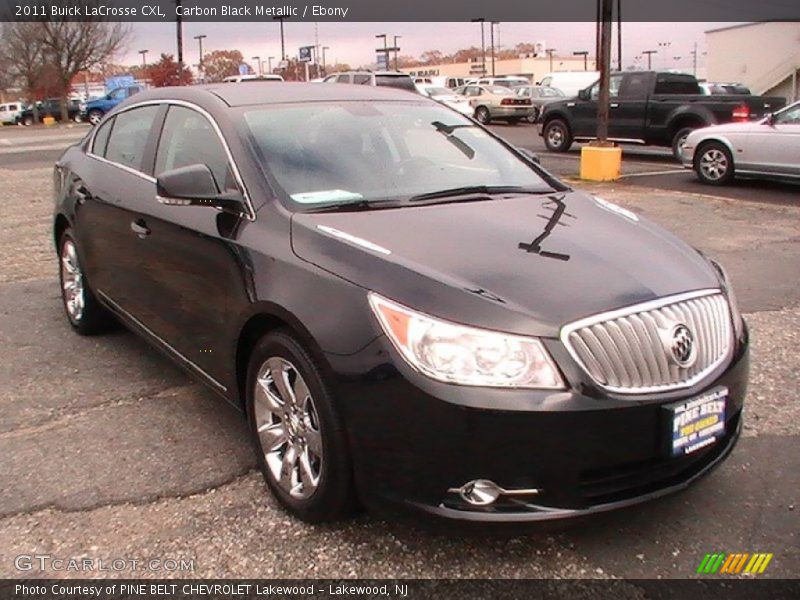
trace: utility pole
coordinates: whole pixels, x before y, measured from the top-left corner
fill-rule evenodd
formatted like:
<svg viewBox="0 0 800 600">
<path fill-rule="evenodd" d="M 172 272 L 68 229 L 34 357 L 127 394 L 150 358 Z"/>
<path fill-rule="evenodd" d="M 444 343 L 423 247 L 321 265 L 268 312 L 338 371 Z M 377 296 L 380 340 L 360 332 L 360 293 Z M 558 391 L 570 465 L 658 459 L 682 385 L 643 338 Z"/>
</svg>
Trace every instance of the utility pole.
<svg viewBox="0 0 800 600">
<path fill-rule="evenodd" d="M 621 0 L 617 0 L 617 68 L 618 71 L 622 71 L 622 27 L 621 4 Z"/>
<path fill-rule="evenodd" d="M 274 20 L 278 20 L 280 24 L 281 51 L 281 60 L 284 61 L 286 60 L 285 46 L 284 29 L 284 24 L 285 16 L 277 16 L 272 18 Z"/>
<path fill-rule="evenodd" d="M 491 56 L 491 67 L 492 77 L 495 77 L 495 37 L 494 33 L 495 25 L 499 25 L 499 21 L 490 21 L 490 34 Z"/>
<path fill-rule="evenodd" d="M 545 52 L 549 57 L 550 72 L 552 73 L 553 71 L 553 56 L 556 49 L 546 49 Z"/>
<path fill-rule="evenodd" d="M 658 51 L 656 50 L 646 50 L 641 52 L 643 55 L 647 55 L 648 65 L 648 70 L 652 70 L 652 55 L 658 53 Z"/>
<path fill-rule="evenodd" d="M 485 18 L 481 17 L 472 19 L 472 22 L 479 22 L 481 26 L 481 39 L 482 73 L 485 77 L 486 74 L 486 58 L 485 35 L 485 31 L 484 27 L 485 23 Z"/>
<path fill-rule="evenodd" d="M 183 70 L 183 43 L 182 20 L 182 10 L 180 10 L 182 6 L 182 0 L 175 0 L 176 6 L 176 26 L 177 48 L 177 60 L 180 70 L 181 74 Z"/>
<path fill-rule="evenodd" d="M 606 145 L 608 140 L 609 107 L 610 101 L 609 87 L 610 81 L 610 66 L 613 8 L 612 0 L 601 0 L 601 17 L 600 70 L 598 109 L 597 139 L 600 145 Z"/>
<path fill-rule="evenodd" d="M 137 51 L 142 55 L 142 65 L 143 69 L 146 68 L 146 54 L 150 51 L 147 49 Z"/>
<path fill-rule="evenodd" d="M 327 77 L 326 58 L 326 50 L 331 49 L 327 46 L 322 46 L 322 65 L 323 75 Z"/>
<path fill-rule="evenodd" d="M 398 69 L 398 56 L 399 48 L 397 42 L 398 39 L 402 38 L 402 36 L 395 35 L 393 38 L 394 60 L 394 70 L 397 71 Z"/>
<path fill-rule="evenodd" d="M 589 52 L 587 51 L 574 51 L 573 54 L 575 56 L 581 56 L 583 57 L 584 65 L 584 71 L 588 71 L 588 56 Z"/>
<path fill-rule="evenodd" d="M 198 40 L 199 46 L 199 60 L 198 67 L 201 74 L 201 78 L 204 83 L 205 81 L 205 75 L 203 61 L 204 58 L 203 53 L 203 41 L 207 36 L 204 34 L 194 36 L 194 39 Z"/>
</svg>

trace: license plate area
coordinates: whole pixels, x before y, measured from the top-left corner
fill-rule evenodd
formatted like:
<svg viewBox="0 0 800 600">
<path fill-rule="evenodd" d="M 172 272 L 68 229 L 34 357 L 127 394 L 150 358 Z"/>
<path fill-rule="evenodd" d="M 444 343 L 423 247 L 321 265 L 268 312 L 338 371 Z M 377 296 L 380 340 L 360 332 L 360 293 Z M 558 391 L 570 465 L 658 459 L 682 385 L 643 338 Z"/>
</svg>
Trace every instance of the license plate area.
<svg viewBox="0 0 800 600">
<path fill-rule="evenodd" d="M 728 388 L 720 387 L 709 391 L 697 397 L 664 406 L 668 431 L 666 436 L 668 452 L 671 456 L 682 456 L 690 454 L 714 443 L 725 435 L 725 424 L 728 401 Z"/>
</svg>

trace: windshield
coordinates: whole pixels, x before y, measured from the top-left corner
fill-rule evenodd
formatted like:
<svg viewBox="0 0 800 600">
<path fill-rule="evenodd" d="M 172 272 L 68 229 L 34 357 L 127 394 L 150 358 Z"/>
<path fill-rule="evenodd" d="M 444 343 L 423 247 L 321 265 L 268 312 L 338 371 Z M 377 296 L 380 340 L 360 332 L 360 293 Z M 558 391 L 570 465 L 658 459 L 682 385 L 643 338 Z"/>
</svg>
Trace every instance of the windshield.
<svg viewBox="0 0 800 600">
<path fill-rule="evenodd" d="M 530 164 L 468 119 L 437 104 L 393 102 L 342 102 L 309 106 L 282 106 L 250 108 L 243 112 L 244 121 L 267 173 L 300 210 L 318 205 L 358 202 L 396 201 L 443 190 L 473 186 L 522 187 L 544 192 L 552 189 Z"/>
<path fill-rule="evenodd" d="M 430 96 L 453 95 L 453 90 L 448 88 L 440 87 L 426 87 L 425 92 Z"/>
</svg>

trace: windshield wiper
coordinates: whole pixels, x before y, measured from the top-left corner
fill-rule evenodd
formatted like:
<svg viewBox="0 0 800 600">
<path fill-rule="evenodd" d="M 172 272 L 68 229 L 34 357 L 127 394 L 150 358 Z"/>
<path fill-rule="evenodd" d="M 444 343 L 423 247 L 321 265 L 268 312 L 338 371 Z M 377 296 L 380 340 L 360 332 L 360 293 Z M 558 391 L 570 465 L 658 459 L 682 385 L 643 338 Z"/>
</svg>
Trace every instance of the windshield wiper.
<svg viewBox="0 0 800 600">
<path fill-rule="evenodd" d="M 365 210 L 391 208 L 396 208 L 403 205 L 402 203 L 389 200 L 373 200 L 361 199 L 358 200 L 321 205 L 310 207 L 303 211 L 307 213 L 336 212 L 344 212 L 358 210 Z"/>
<path fill-rule="evenodd" d="M 533 188 L 521 186 L 505 186 L 495 185 L 491 186 L 481 185 L 479 186 L 466 186 L 447 189 L 416 195 L 409 198 L 409 202 L 415 202 L 443 198 L 456 198 L 462 196 L 474 196 L 479 195 L 488 196 L 513 193 L 544 194 L 549 194 L 555 191 L 550 188 Z"/>
</svg>

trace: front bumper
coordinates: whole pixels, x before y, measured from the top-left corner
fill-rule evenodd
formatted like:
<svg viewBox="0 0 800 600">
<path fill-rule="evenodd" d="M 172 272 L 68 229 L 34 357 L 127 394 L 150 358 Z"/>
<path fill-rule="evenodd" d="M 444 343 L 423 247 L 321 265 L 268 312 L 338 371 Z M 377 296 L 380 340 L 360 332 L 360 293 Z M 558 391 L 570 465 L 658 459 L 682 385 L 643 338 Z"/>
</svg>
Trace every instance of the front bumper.
<svg viewBox="0 0 800 600">
<path fill-rule="evenodd" d="M 684 168 L 690 169 L 694 169 L 694 154 L 696 146 L 695 144 L 690 145 L 686 143 L 681 150 L 681 163 Z"/>
<path fill-rule="evenodd" d="M 488 522 L 523 522 L 570 518 L 616 509 L 659 497 L 684 488 L 719 464 L 730 452 L 739 438 L 749 368 L 746 329 L 730 362 L 697 387 L 658 396 L 616 397 L 600 392 L 577 371 L 563 370 L 570 383 L 568 390 L 559 392 L 500 390 L 461 387 L 434 382 L 413 371 L 396 356 L 387 339 L 380 337 L 357 355 L 331 358 L 344 406 L 359 491 L 367 504 L 413 511 L 449 520 Z M 667 451 L 664 404 L 691 398 L 720 385 L 729 389 L 725 435 L 710 446 L 683 457 L 672 458 Z M 475 479 L 488 479 L 507 489 L 540 489 L 534 497 L 504 497 L 488 507 L 473 507 L 451 490 Z M 565 356 L 554 356 L 564 370 Z"/>
</svg>

